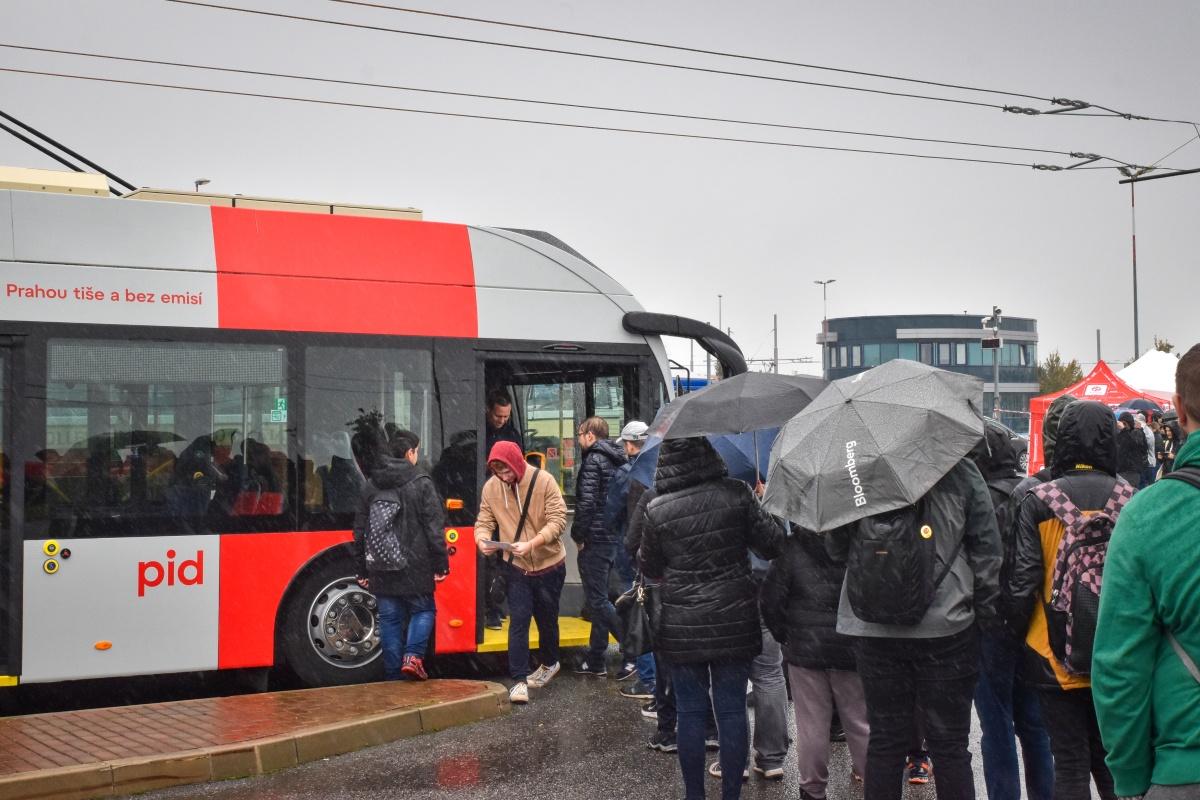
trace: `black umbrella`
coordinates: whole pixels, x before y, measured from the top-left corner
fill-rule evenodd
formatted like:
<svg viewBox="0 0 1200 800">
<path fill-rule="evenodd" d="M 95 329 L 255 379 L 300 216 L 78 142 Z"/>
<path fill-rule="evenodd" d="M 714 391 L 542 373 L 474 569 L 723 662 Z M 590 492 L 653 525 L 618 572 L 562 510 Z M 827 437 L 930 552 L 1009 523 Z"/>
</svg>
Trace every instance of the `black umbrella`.
<svg viewBox="0 0 1200 800">
<path fill-rule="evenodd" d="M 650 430 L 651 435 L 669 439 L 754 432 L 778 427 L 806 407 L 829 383 L 823 379 L 812 376 L 787 376 L 770 373 L 744 373 L 717 382 L 695 392 L 683 395 L 661 409 Z M 756 434 L 754 441 L 757 462 L 758 439 Z"/>
<path fill-rule="evenodd" d="M 982 383 L 976 378 L 905 360 L 894 360 L 855 376 L 835 381 L 801 413 L 783 427 L 772 450 L 764 508 L 813 531 L 828 531 L 859 519 L 910 505 L 931 489 L 983 437 Z"/>
<path fill-rule="evenodd" d="M 826 380 L 812 376 L 788 376 L 769 373 L 745 373 L 711 384 L 703 389 L 680 396 L 659 412 L 648 433 L 667 439 L 742 433 L 778 427 L 801 411 L 829 384 Z"/>
</svg>

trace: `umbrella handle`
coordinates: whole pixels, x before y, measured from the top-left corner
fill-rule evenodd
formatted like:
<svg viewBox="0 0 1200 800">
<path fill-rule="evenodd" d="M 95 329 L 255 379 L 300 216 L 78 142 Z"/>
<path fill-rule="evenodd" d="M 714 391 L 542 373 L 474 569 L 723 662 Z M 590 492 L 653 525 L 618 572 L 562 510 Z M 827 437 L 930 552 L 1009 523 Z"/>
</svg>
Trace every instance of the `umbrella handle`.
<svg viewBox="0 0 1200 800">
<path fill-rule="evenodd" d="M 752 432 L 754 444 L 755 454 L 756 486 L 763 481 L 761 479 L 759 445 L 757 438 L 757 430 Z"/>
</svg>

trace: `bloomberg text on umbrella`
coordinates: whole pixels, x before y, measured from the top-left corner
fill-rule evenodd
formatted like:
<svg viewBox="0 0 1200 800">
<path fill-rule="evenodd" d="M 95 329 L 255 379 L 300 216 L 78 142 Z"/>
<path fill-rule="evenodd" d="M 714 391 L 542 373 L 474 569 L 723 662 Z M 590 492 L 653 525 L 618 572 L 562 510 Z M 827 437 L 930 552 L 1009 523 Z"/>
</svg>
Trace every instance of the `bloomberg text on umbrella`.
<svg viewBox="0 0 1200 800">
<path fill-rule="evenodd" d="M 867 500 L 857 470 L 857 466 L 855 450 L 857 442 L 853 440 L 845 443 L 845 448 L 847 460 L 845 466 L 848 472 L 849 477 L 854 490 L 853 499 L 854 505 L 857 507 L 866 506 Z"/>
</svg>

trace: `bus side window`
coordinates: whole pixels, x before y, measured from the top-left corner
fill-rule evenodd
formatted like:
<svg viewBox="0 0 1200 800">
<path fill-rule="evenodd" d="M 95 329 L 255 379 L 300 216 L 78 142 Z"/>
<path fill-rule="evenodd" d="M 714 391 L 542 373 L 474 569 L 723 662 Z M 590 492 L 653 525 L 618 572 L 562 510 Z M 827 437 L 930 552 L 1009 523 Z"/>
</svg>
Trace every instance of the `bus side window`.
<svg viewBox="0 0 1200 800">
<path fill-rule="evenodd" d="M 344 529 L 351 525 L 367 481 L 388 436 L 399 430 L 410 430 L 419 436 L 422 465 L 425 469 L 441 452 L 440 433 L 435 423 L 431 352 L 427 348 L 339 347 L 312 346 L 305 349 L 304 443 L 300 461 L 306 529 Z"/>
<path fill-rule="evenodd" d="M 263 523 L 286 524 L 288 489 L 292 479 L 287 442 L 286 350 L 282 347 L 220 343 L 55 339 L 48 342 L 45 441 L 33 463 L 26 466 L 29 535 L 112 536 L 255 529 Z"/>
</svg>

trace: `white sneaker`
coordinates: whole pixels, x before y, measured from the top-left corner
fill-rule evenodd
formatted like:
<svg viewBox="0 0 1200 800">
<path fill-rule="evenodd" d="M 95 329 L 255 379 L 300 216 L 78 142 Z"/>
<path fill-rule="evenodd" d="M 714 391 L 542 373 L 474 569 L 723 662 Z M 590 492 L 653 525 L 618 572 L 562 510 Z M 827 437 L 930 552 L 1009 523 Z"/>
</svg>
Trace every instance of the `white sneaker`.
<svg viewBox="0 0 1200 800">
<path fill-rule="evenodd" d="M 515 683 L 510 689 L 509 694 L 510 703 L 515 704 L 527 704 L 529 700 L 528 688 L 525 682 Z"/>
<path fill-rule="evenodd" d="M 560 664 L 556 663 L 549 666 L 543 665 L 539 666 L 527 679 L 528 686 L 532 688 L 542 688 L 547 684 L 557 675 L 560 670 Z"/>
<path fill-rule="evenodd" d="M 763 768 L 755 764 L 752 770 L 765 780 L 773 780 L 778 781 L 784 779 L 784 770 L 781 766 L 777 767 Z"/>
<path fill-rule="evenodd" d="M 721 779 L 723 776 L 721 765 L 719 761 L 717 761 L 712 763 L 708 769 L 708 773 L 714 778 Z M 747 766 L 743 771 L 742 777 L 743 781 L 748 781 L 750 776 L 750 770 Z"/>
</svg>

